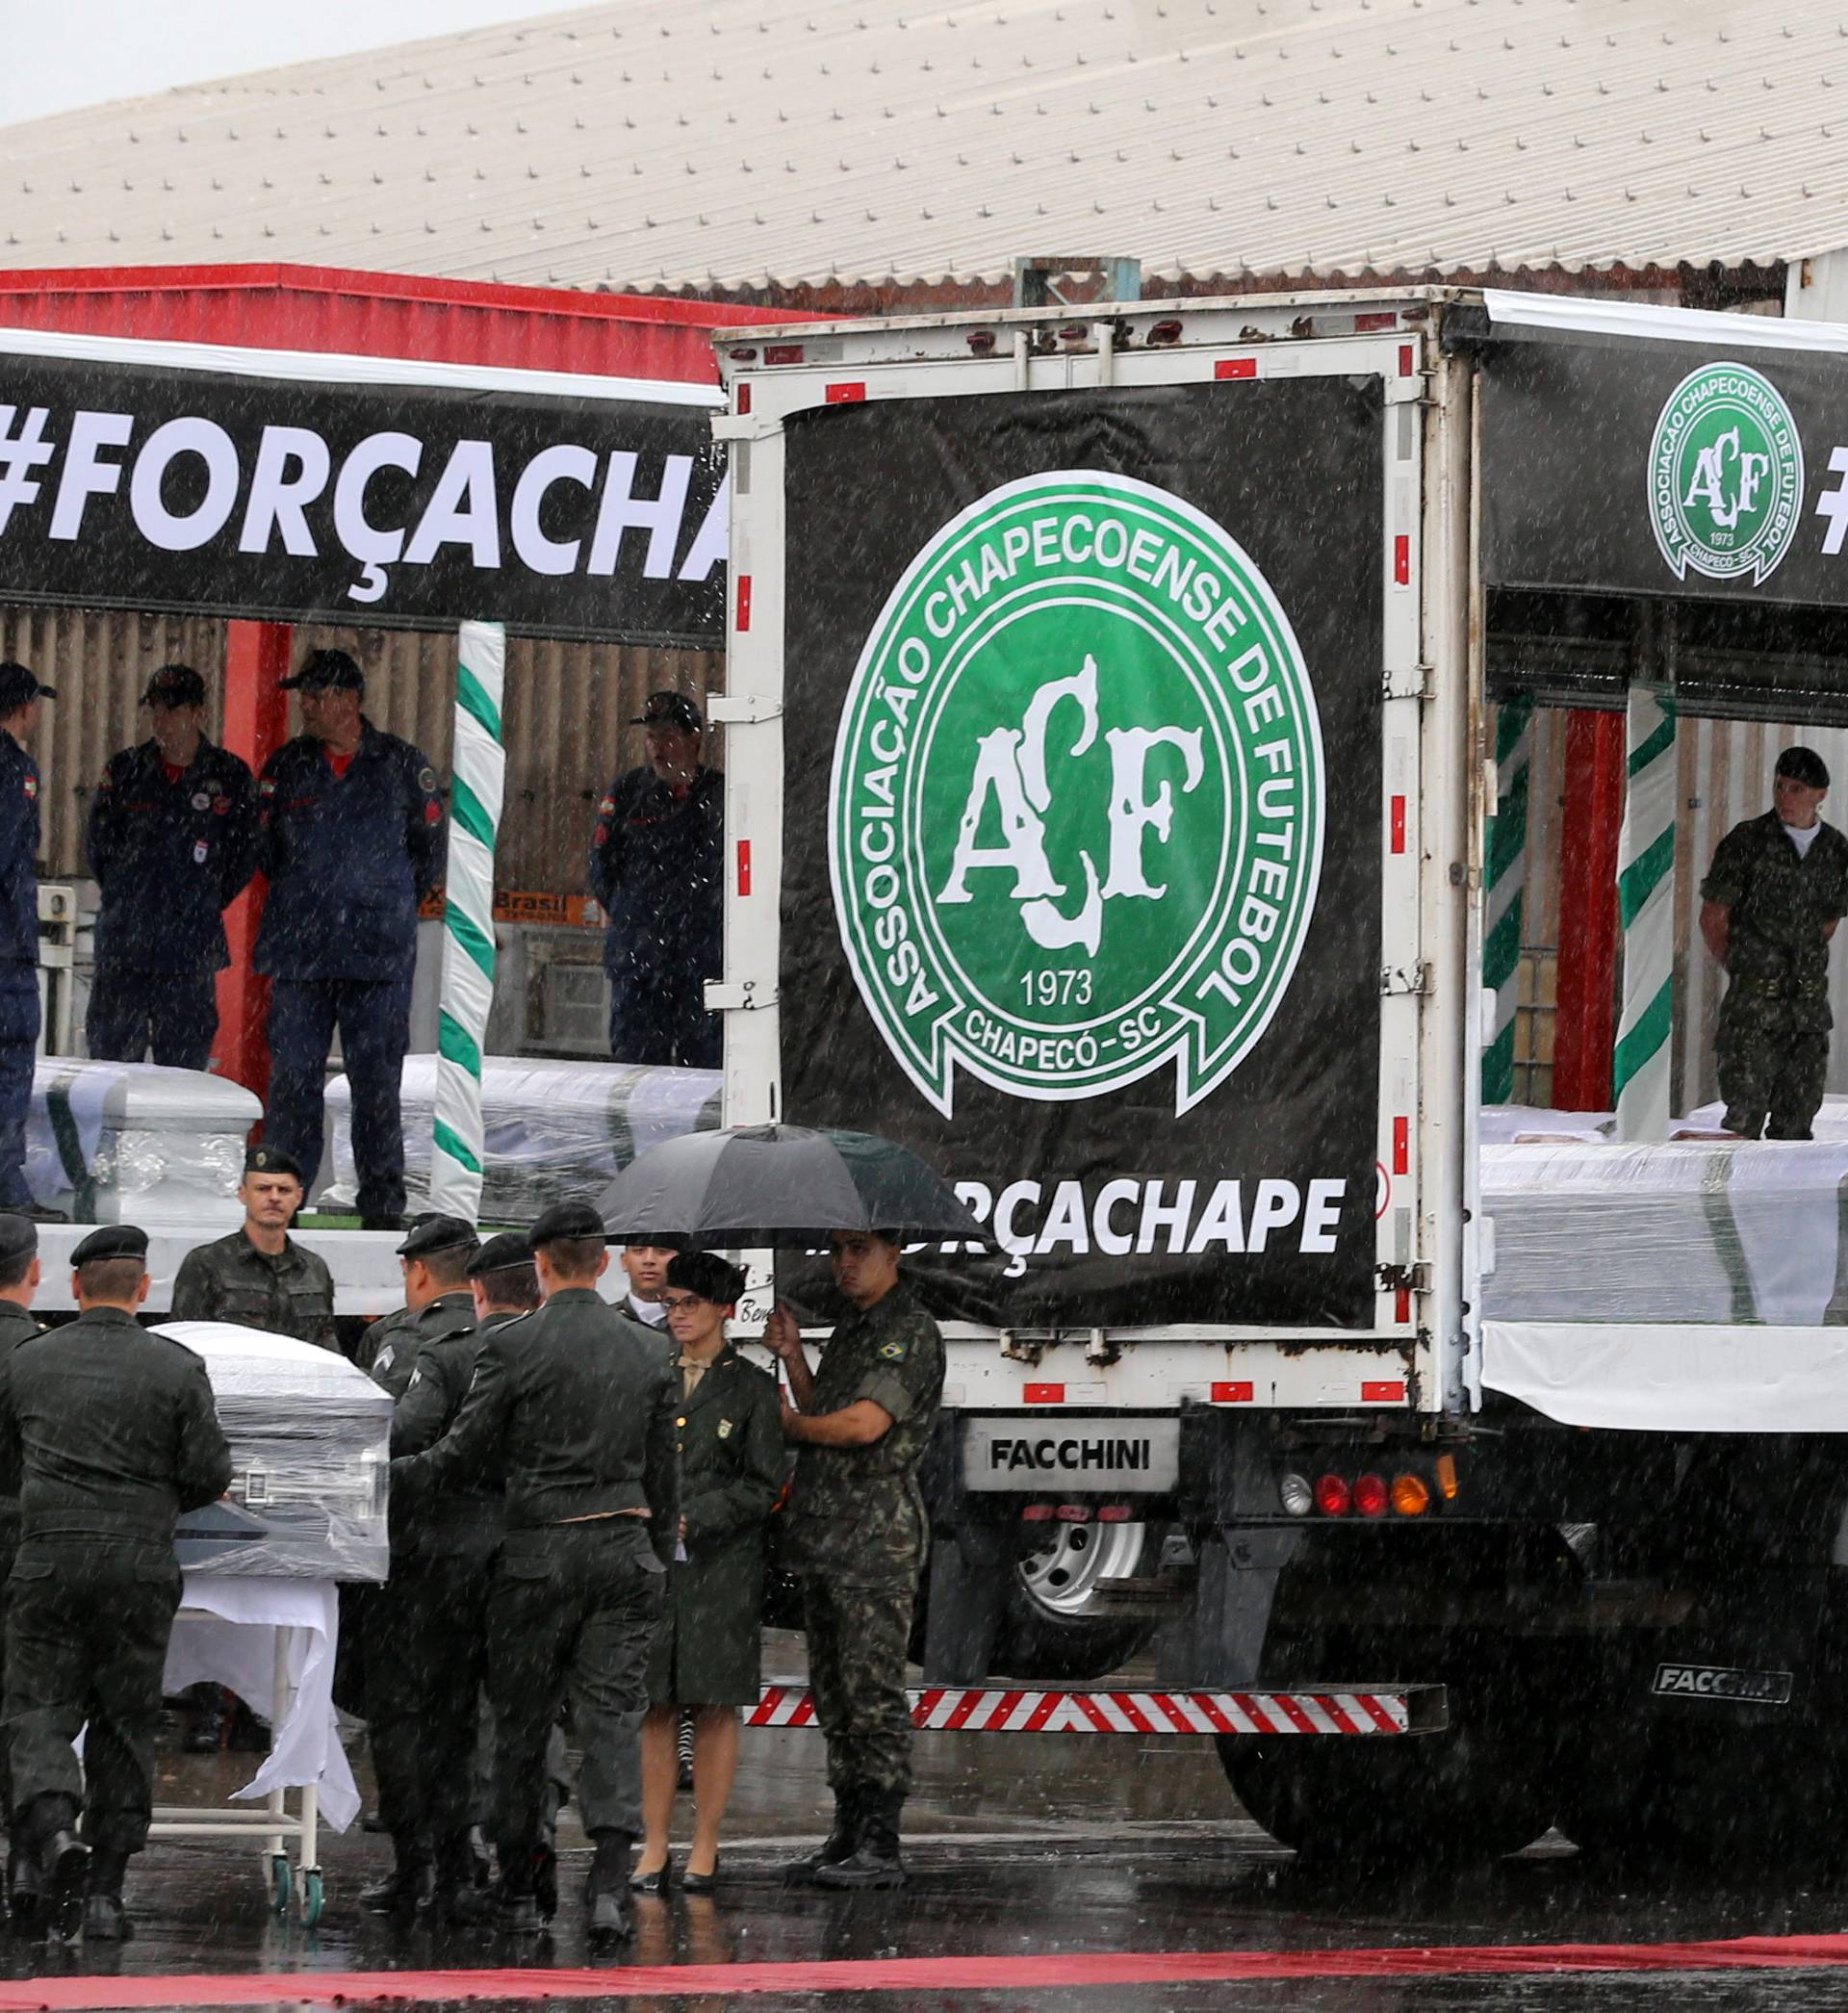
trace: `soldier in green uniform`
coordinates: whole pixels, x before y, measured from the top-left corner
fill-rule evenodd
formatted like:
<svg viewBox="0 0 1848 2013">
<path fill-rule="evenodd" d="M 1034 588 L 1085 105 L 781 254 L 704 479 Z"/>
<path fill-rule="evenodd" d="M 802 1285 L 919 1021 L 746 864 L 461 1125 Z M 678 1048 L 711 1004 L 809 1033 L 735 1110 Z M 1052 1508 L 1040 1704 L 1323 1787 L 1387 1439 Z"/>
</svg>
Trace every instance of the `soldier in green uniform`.
<svg viewBox="0 0 1848 2013">
<path fill-rule="evenodd" d="M 13 1778 L 14 1846 L 38 1860 L 46 1919 L 54 1933 L 119 1939 L 130 1932 L 121 1894 L 127 1860 L 144 1846 L 150 1816 L 162 1674 L 182 1582 L 173 1548 L 177 1514 L 218 1500 L 231 1484 L 232 1462 L 203 1362 L 175 1340 L 141 1329 L 134 1316 L 149 1293 L 145 1232 L 124 1224 L 93 1230 L 71 1253 L 79 1320 L 16 1348 L 0 1364 L 0 1487 L 19 1494 L 22 1531 L 10 1588 L 5 1684 Z M 71 1743 L 87 1728 L 81 1769 Z"/>
<path fill-rule="evenodd" d="M 243 1226 L 225 1237 L 192 1250 L 182 1262 L 174 1281 L 170 1319 L 225 1321 L 288 1336 L 338 1351 L 332 1277 L 325 1261 L 289 1236 L 289 1226 L 305 1198 L 299 1164 L 277 1148 L 260 1145 L 248 1151 L 238 1194 L 246 1215 Z"/>
<path fill-rule="evenodd" d="M 678 1384 L 660 1342 L 603 1301 L 595 1284 L 609 1263 L 601 1218 L 589 1203 L 564 1202 L 546 1210 L 529 1232 L 544 1306 L 485 1337 L 471 1391 L 451 1431 L 429 1451 L 394 1463 L 393 1484 L 448 1490 L 476 1480 L 501 1482 L 506 1491 L 506 1536 L 495 1563 L 488 1607 L 489 1692 L 497 1728 L 495 1795 L 503 1926 L 517 1933 L 536 1932 L 542 1920 L 532 1882 L 543 1841 L 548 1740 L 567 1690 L 583 1758 L 578 1789 L 584 1824 L 596 1846 L 588 1883 L 591 1937 L 602 1942 L 632 1935 L 627 1889 L 633 1840 L 641 1830 L 639 1732 L 647 1704 L 647 1659 L 680 1520 L 676 1434 Z"/>
<path fill-rule="evenodd" d="M 664 1297 L 680 1379 L 680 1532 L 650 1669 L 651 1709 L 642 1733 L 646 1838 L 631 1886 L 636 1892 L 664 1893 L 668 1882 L 669 1832 L 678 1779 L 677 1735 L 682 1708 L 694 1713 L 695 1833 L 681 1883 L 686 1893 L 709 1892 L 715 1883 L 720 1829 L 738 1761 L 739 1706 L 755 1705 L 759 1695 L 767 1522 L 788 1477 L 790 1458 L 782 1430 L 777 1383 L 730 1346 L 725 1327 L 747 1284 L 745 1273 L 713 1252 L 676 1253 L 665 1271 Z"/>
<path fill-rule="evenodd" d="M 417 1531 L 417 1551 L 404 1591 L 411 1597 L 409 1662 L 420 1681 L 416 1733 L 417 1770 L 435 1855 L 435 1911 L 454 1923 L 477 1920 L 475 1860 L 470 1834 L 475 1822 L 475 1766 L 479 1696 L 486 1673 L 486 1599 L 492 1563 L 504 1531 L 504 1492 L 498 1483 L 475 1475 L 447 1488 L 406 1492 L 406 1508 Z M 502 1233 L 467 1254 L 465 1264 L 474 1319 L 468 1328 L 457 1326 L 424 1346 L 392 1418 L 391 1452 L 395 1458 L 419 1454 L 437 1443 L 461 1413 L 484 1337 L 538 1305 L 536 1279 L 525 1237 Z"/>
<path fill-rule="evenodd" d="M 364 1605 L 364 1685 L 368 1736 L 377 1783 L 379 1822 L 394 1844 L 394 1870 L 359 1894 L 362 1908 L 386 1915 L 429 1904 L 435 1887 L 429 1803 L 419 1756 L 432 1667 L 432 1645 L 440 1645 L 447 1630 L 442 1609 L 449 1575 L 446 1561 L 429 1550 L 431 1514 L 443 1520 L 453 1506 L 407 1491 L 393 1493 L 389 1511 L 390 1574 Z M 425 1214 L 398 1247 L 410 1319 L 377 1354 L 371 1374 L 401 1404 L 427 1351 L 473 1337 L 476 1320 L 467 1269 L 480 1243 L 473 1226 L 457 1217 Z"/>
<path fill-rule="evenodd" d="M 946 1368 L 940 1331 L 899 1277 L 899 1242 L 889 1234 L 836 1234 L 833 1240 L 834 1278 L 856 1311 L 834 1329 L 811 1375 L 793 1315 L 779 1304 L 766 1328 L 765 1343 L 783 1362 L 794 1403 L 783 1407 L 784 1432 L 800 1449 L 787 1516 L 785 1558 L 801 1580 L 814 1709 L 827 1742 L 829 1781 L 835 1797 L 834 1829 L 816 1853 L 789 1868 L 789 1875 L 831 1887 L 896 1886 L 906 1878 L 899 1853 L 900 1814 L 911 1781 L 911 1724 L 905 1675 L 912 1611 L 928 1546 L 928 1522 L 916 1473 L 932 1434 Z"/>
<path fill-rule="evenodd" d="M 37 1226 L 31 1219 L 12 1212 L 0 1213 L 0 1361 L 11 1355 L 15 1348 L 44 1331 L 29 1311 L 41 1280 Z M 15 1931 L 25 1933 L 37 1923 L 36 1873 L 28 1859 L 20 1855 L 9 1868 L 9 1908 Z M 4 1632 L 8 1585 L 19 1539 L 19 1506 L 16 1494 L 0 1495 L 0 1635 Z M 4 1739 L 0 1741 L 0 1807 L 11 1812 L 12 1802 Z"/>
<path fill-rule="evenodd" d="M 1828 995 L 1828 945 L 1848 907 L 1848 839 L 1817 815 L 1829 786 L 1828 769 L 1812 749 L 1792 746 L 1777 761 L 1772 810 L 1735 826 L 1719 844 L 1702 890 L 1701 927 L 1705 942 L 1729 975 L 1715 1043 L 1725 1130 L 1746 1139 L 1770 1138 L 1806 1141 L 1824 1096 L 1832 1015 Z"/>
</svg>

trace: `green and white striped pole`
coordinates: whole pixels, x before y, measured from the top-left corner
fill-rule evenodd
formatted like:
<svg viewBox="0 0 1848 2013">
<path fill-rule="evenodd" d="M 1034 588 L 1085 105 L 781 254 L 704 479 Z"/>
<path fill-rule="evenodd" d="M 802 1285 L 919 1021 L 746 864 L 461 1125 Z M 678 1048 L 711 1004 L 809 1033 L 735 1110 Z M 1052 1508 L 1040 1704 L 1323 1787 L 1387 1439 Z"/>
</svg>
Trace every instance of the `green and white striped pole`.
<svg viewBox="0 0 1848 2013">
<path fill-rule="evenodd" d="M 1493 1036 L 1482 1056 L 1482 1102 L 1501 1105 L 1513 1101 L 1514 1057 L 1527 838 L 1532 702 L 1525 693 L 1502 701 L 1498 708 L 1496 732 L 1497 805 L 1487 823 L 1483 986 L 1495 994 Z"/>
<path fill-rule="evenodd" d="M 1649 687 L 1631 686 L 1628 706 L 1628 782 L 1618 865 L 1619 912 L 1623 937 L 1623 1000 L 1612 1063 L 1617 1140 L 1656 1142 L 1667 1137 L 1671 1116 L 1670 1078 L 1673 994 L 1674 867 L 1679 770 L 1674 706 L 1670 698 Z"/>
<path fill-rule="evenodd" d="M 484 1137 L 481 1098 L 482 1047 L 493 995 L 496 958 L 493 909 L 496 843 L 503 806 L 505 758 L 502 724 L 506 636 L 501 625 L 472 622 L 461 625 L 454 729 L 453 775 L 441 984 L 430 1207 L 476 1223 L 482 1195 Z"/>
</svg>

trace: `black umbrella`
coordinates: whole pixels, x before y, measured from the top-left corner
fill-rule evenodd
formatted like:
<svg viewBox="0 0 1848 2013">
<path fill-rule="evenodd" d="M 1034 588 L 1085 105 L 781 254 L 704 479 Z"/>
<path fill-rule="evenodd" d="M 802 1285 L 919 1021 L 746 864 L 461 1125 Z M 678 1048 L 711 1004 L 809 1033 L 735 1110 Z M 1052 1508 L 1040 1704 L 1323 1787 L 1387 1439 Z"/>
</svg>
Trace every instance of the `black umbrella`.
<svg viewBox="0 0 1848 2013">
<path fill-rule="evenodd" d="M 964 1241 L 989 1247 L 993 1242 L 950 1187 L 917 1155 L 886 1138 L 855 1131 L 769 1125 L 693 1133 L 656 1146 L 639 1157 L 605 1189 L 597 1205 L 612 1240 L 634 1243 L 654 1235 L 675 1235 L 706 1247 L 808 1249 L 826 1243 L 832 1231 L 890 1230 L 912 1242 Z"/>
</svg>

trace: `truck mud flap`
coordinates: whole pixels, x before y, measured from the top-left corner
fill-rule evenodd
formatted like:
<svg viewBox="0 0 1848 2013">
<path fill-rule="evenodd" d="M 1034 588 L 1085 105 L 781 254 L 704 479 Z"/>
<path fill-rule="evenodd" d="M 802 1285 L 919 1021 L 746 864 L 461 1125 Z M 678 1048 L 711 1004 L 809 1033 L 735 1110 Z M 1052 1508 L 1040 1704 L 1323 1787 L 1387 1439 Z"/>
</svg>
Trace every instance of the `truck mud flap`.
<svg viewBox="0 0 1848 2013">
<path fill-rule="evenodd" d="M 1388 1687 L 1319 1686 L 1283 1690 L 1142 1690 L 927 1687 L 910 1690 L 913 1725 L 919 1730 L 978 1733 L 1062 1733 L 1196 1736 L 1340 1736 L 1373 1738 L 1439 1733 L 1449 1726 L 1447 1688 L 1433 1684 Z M 745 1714 L 746 1726 L 781 1728 L 815 1726 L 812 1694 L 800 1679 L 764 1684 L 757 1705 Z"/>
</svg>

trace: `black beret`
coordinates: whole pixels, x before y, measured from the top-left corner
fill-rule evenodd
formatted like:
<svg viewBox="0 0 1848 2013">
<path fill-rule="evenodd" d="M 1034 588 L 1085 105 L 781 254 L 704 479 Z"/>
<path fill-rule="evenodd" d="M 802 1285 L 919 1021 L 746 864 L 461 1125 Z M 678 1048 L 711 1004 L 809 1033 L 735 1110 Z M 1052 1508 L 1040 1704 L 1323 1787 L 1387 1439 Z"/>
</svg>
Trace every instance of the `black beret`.
<svg viewBox="0 0 1848 2013">
<path fill-rule="evenodd" d="M 475 1228 L 463 1219 L 442 1214 L 428 1214 L 422 1219 L 397 1249 L 397 1254 L 404 1258 L 424 1258 L 444 1251 L 462 1249 L 475 1250 L 479 1242 Z"/>
<path fill-rule="evenodd" d="M 38 1249 L 38 1227 L 33 1220 L 14 1211 L 0 1212 L 0 1263 L 9 1263 L 36 1252 Z"/>
<path fill-rule="evenodd" d="M 742 1269 L 710 1251 L 683 1252 L 673 1259 L 667 1268 L 667 1284 L 722 1305 L 736 1303 L 745 1290 L 747 1276 Z"/>
<path fill-rule="evenodd" d="M 682 1234 L 668 1232 L 655 1232 L 643 1235 L 628 1236 L 624 1241 L 626 1249 L 644 1249 L 666 1250 L 681 1253 L 689 1250 L 692 1241 Z"/>
<path fill-rule="evenodd" d="M 290 1154 L 277 1148 L 267 1145 L 259 1145 L 247 1150 L 244 1163 L 244 1174 L 270 1174 L 289 1176 L 305 1185 L 304 1177 L 299 1163 Z"/>
<path fill-rule="evenodd" d="M 497 1272 L 530 1265 L 532 1257 L 531 1248 L 526 1235 L 514 1232 L 500 1232 L 485 1241 L 468 1264 L 468 1277 L 476 1277 Z"/>
<path fill-rule="evenodd" d="M 1830 786 L 1829 770 L 1821 758 L 1813 749 L 1799 745 L 1784 750 L 1778 759 L 1775 773 L 1789 778 L 1805 787 L 1825 789 Z"/>
<path fill-rule="evenodd" d="M 577 1239 L 603 1238 L 605 1234 L 603 1223 L 596 1208 L 585 1200 L 565 1200 L 552 1205 L 543 1212 L 528 1231 L 528 1243 L 534 1250 L 552 1239 Z"/>
<path fill-rule="evenodd" d="M 280 682 L 281 688 L 317 690 L 343 689 L 365 693 L 365 681 L 360 666 L 348 653 L 335 648 L 323 648 L 312 651 L 296 674 Z"/>
<path fill-rule="evenodd" d="M 93 1260 L 127 1258 L 145 1260 L 149 1242 L 147 1233 L 137 1226 L 121 1224 L 98 1227 L 82 1240 L 71 1252 L 70 1263 L 74 1269 Z"/>
</svg>

